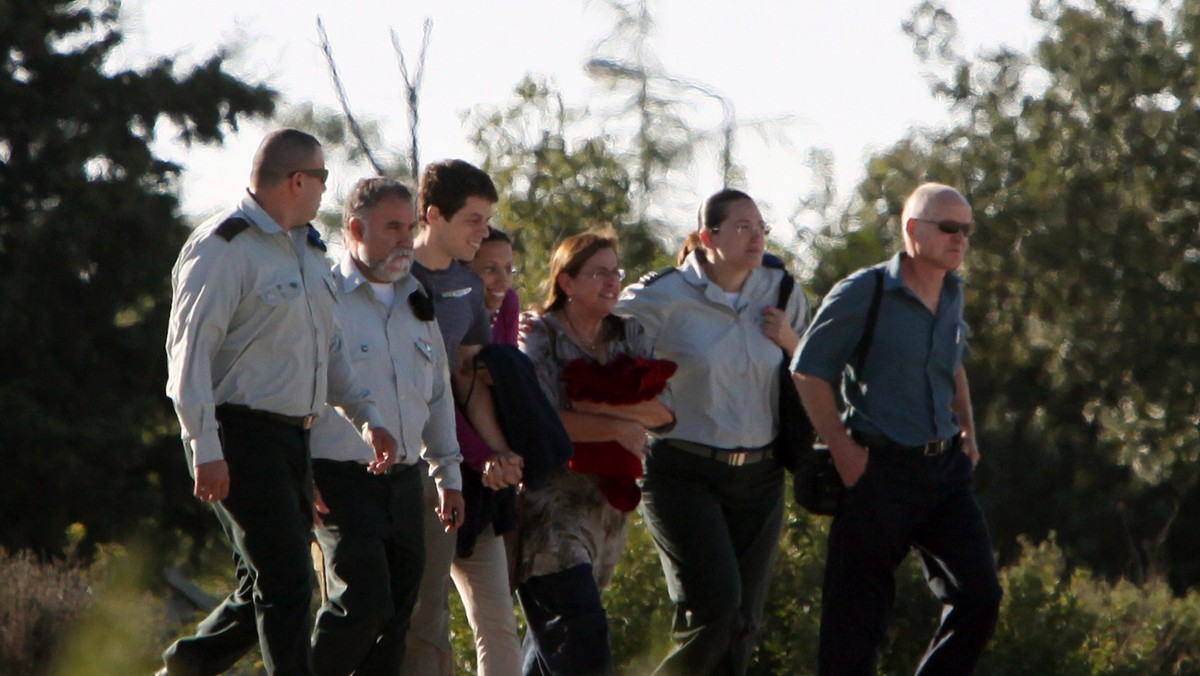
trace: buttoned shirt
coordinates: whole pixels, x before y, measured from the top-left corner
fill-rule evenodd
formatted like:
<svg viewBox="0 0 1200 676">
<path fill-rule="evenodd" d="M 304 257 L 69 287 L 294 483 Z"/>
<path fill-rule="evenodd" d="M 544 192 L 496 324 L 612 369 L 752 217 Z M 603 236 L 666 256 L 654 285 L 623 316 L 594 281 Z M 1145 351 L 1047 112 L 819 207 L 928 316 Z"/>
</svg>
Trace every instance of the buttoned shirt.
<svg viewBox="0 0 1200 676">
<path fill-rule="evenodd" d="M 462 459 L 456 438 L 452 397 L 450 393 L 448 363 L 437 320 L 421 321 L 414 313 L 409 301 L 410 293 L 425 293 L 418 281 L 410 276 L 395 283 L 395 294 L 390 308 L 379 301 L 369 282 L 347 253 L 333 269 L 340 296 L 336 311 L 343 334 L 343 343 L 356 371 L 371 391 L 388 429 L 397 432 L 400 457 L 396 464 L 414 465 L 420 456 L 428 462 L 430 473 L 442 489 L 461 490 L 462 485 L 459 465 Z M 341 416 L 331 412 L 318 418 L 311 431 L 312 457 L 366 463 L 374 458 L 373 449 L 363 441 L 353 425 Z"/>
<path fill-rule="evenodd" d="M 168 358 L 167 394 L 174 402 L 184 441 L 192 447 L 195 465 L 223 459 L 215 412 L 215 405 L 229 403 L 289 416 L 306 416 L 321 411 L 327 401 L 341 405 L 358 426 L 384 427 L 367 388 L 362 385 L 344 354 L 334 317 L 336 285 L 322 252 L 306 242 L 307 228 L 283 229 L 248 192 L 236 208 L 195 229 L 184 245 L 172 273 L 172 302 L 166 346 Z M 252 225 L 228 239 L 214 231 L 229 218 L 242 218 Z"/>
<path fill-rule="evenodd" d="M 792 369 L 841 386 L 845 422 L 851 430 L 887 437 L 900 444 L 914 446 L 950 437 L 959 432 L 959 423 L 951 407 L 956 391 L 955 376 L 966 354 L 968 329 L 963 317 L 963 293 L 959 276 L 948 272 L 934 313 L 902 282 L 901 263 L 905 253 L 899 253 L 887 262 L 859 271 L 838 283 L 827 295 L 797 350 Z M 883 287 L 874 335 L 861 375 L 849 363 L 862 335 L 874 289 L 874 269 L 884 270 Z"/>
<path fill-rule="evenodd" d="M 679 368 L 670 381 L 672 405 L 677 421 L 670 437 L 723 448 L 756 447 L 769 445 L 778 434 L 779 369 L 783 355 L 780 348 L 763 333 L 763 310 L 776 306 L 783 270 L 758 267 L 751 271 L 733 305 L 722 288 L 707 277 L 694 251 L 679 268 L 648 284 L 634 284 L 624 290 L 616 312 L 637 318 L 647 331 L 655 357 L 675 361 Z M 807 317 L 807 303 L 798 288 L 790 297 L 784 312 L 789 323 L 798 333 L 803 332 Z"/>
</svg>

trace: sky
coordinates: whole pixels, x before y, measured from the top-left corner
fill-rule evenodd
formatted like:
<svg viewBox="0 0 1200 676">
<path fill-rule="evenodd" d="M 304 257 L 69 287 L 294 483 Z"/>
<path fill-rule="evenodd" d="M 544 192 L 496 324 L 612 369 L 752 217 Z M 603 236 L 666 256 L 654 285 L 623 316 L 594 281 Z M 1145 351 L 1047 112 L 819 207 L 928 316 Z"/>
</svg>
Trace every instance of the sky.
<svg viewBox="0 0 1200 676">
<path fill-rule="evenodd" d="M 613 24 L 613 14 L 602 0 L 346 0 L 336 3 L 313 0 L 125 0 L 122 11 L 126 39 L 117 57 L 128 68 L 160 55 L 174 56 L 182 64 L 201 62 L 223 45 L 233 49 L 227 68 L 239 77 L 263 81 L 279 90 L 289 103 L 310 102 L 334 110 L 337 101 L 319 44 L 315 20 L 323 19 L 355 114 L 383 122 L 385 142 L 404 152 L 408 139 L 403 90 L 389 31 L 394 28 L 411 64 L 415 63 L 425 18 L 434 22 L 421 95 L 421 162 L 450 157 L 480 161 L 462 117 L 472 109 L 501 107 L 513 99 L 513 88 L 527 73 L 546 77 L 561 90 L 568 105 L 588 108 L 600 115 L 613 110 L 613 102 L 582 68 Z M 845 196 L 862 176 L 866 158 L 902 138 L 910 128 L 942 126 L 949 120 L 946 105 L 929 94 L 929 68 L 919 62 L 900 26 L 910 15 L 916 0 L 700 0 L 651 0 L 649 8 L 657 23 L 648 46 L 663 70 L 716 92 L 732 103 L 739 122 L 771 121 L 771 138 L 763 139 L 750 128 L 739 129 L 735 157 L 746 173 L 744 189 L 757 199 L 768 221 L 782 227 L 814 183 L 806 161 L 811 148 L 828 149 L 834 156 L 839 188 Z M 199 219 L 232 203 L 245 185 L 251 158 L 265 127 L 248 124 L 222 148 L 182 147 L 163 139 L 157 151 L 184 166 L 181 194 L 184 213 Z M 1028 52 L 1040 36 L 1024 0 L 944 0 L 943 5 L 958 21 L 960 51 L 969 56 L 1004 45 Z M 720 188 L 717 148 L 702 149 L 694 169 L 672 176 L 661 214 L 684 231 L 703 197 Z M 715 128 L 723 119 L 717 100 L 696 93 L 689 118 L 696 127 Z M 331 177 L 325 205 L 336 206 L 362 171 L 346 168 Z"/>
</svg>

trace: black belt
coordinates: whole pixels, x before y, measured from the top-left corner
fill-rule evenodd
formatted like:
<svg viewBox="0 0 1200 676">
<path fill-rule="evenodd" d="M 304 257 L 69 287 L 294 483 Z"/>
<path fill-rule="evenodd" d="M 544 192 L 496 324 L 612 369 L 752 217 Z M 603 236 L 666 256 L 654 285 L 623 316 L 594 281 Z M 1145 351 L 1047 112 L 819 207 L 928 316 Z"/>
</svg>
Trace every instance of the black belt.
<svg viewBox="0 0 1200 676">
<path fill-rule="evenodd" d="M 762 460 L 773 458 L 773 447 L 769 445 L 753 448 L 740 447 L 732 449 L 719 448 L 680 439 L 669 438 L 665 441 L 672 447 L 693 454 L 712 459 L 731 466 L 742 466 L 756 463 Z"/>
<path fill-rule="evenodd" d="M 929 441 L 924 444 L 916 446 L 909 446 L 900 444 L 885 436 L 869 434 L 858 432 L 852 432 L 853 438 L 868 449 L 872 448 L 890 450 L 932 457 L 940 455 L 956 446 L 961 437 L 957 434 L 947 439 Z"/>
<path fill-rule="evenodd" d="M 310 430 L 316 417 L 315 413 L 304 416 L 293 416 L 255 409 L 244 405 L 227 403 L 216 406 L 217 414 L 224 414 L 231 413 L 251 417 L 256 417 L 266 420 L 306 430 Z"/>
</svg>

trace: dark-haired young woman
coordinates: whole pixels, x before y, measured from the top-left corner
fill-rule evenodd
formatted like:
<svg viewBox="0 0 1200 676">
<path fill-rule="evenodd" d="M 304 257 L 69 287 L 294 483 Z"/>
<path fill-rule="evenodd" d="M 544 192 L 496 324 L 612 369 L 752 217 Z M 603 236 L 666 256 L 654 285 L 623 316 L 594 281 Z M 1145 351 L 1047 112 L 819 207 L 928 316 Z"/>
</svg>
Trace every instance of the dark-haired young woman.
<svg viewBox="0 0 1200 676">
<path fill-rule="evenodd" d="M 748 668 L 776 555 L 784 507 L 783 472 L 772 447 L 779 430 L 777 410 L 781 348 L 793 354 L 807 320 L 807 305 L 801 292 L 793 292 L 784 310 L 776 308 L 783 271 L 762 267 L 768 229 L 755 202 L 745 193 L 727 188 L 709 197 L 699 210 L 698 227 L 685 244 L 676 268 L 652 275 L 625 289 L 618 311 L 638 319 L 646 329 L 655 356 L 679 365 L 670 385 L 676 424 L 668 436 L 655 438 L 647 455 L 642 506 L 644 518 L 659 552 L 671 599 L 676 607 L 672 633 L 674 648 L 657 670 L 670 674 L 744 674 Z"/>
</svg>

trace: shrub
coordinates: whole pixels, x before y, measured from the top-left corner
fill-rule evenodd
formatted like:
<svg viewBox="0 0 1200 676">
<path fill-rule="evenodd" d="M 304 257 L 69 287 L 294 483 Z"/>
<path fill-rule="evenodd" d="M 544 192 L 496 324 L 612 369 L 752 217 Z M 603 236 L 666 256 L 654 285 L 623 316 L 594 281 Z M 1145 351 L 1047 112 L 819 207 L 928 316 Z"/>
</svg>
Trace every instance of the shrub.
<svg viewBox="0 0 1200 676">
<path fill-rule="evenodd" d="M 46 673 L 52 657 L 68 630 L 81 615 L 91 598 L 86 571 L 62 561 L 39 561 L 31 552 L 23 551 L 11 555 L 0 548 L 0 673 L 22 676 Z"/>
</svg>

